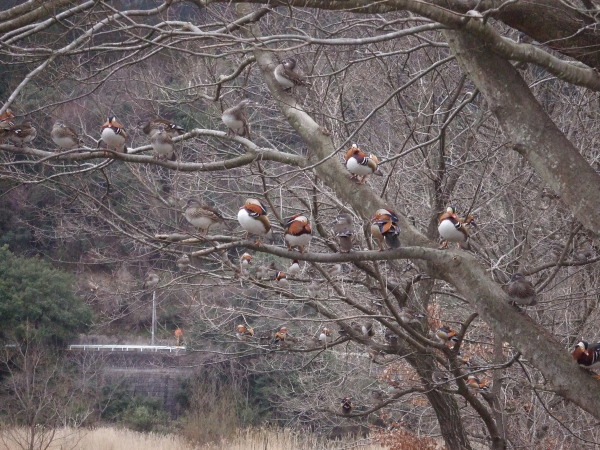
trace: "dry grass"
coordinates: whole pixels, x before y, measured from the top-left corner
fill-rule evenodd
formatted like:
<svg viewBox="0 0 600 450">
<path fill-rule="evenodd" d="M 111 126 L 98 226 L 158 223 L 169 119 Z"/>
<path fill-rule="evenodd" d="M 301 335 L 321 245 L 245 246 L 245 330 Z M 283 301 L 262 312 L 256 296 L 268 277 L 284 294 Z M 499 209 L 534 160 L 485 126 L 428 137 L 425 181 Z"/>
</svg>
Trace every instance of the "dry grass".
<svg viewBox="0 0 600 450">
<path fill-rule="evenodd" d="M 328 450 L 353 448 L 367 450 L 381 450 L 385 448 L 366 440 L 358 441 L 347 440 L 342 442 L 326 441 L 306 432 L 302 433 L 286 430 L 278 431 L 263 429 L 239 430 L 234 438 L 219 443 L 199 447 L 176 435 L 160 435 L 152 433 L 140 433 L 125 429 L 109 428 L 99 428 L 91 430 L 66 428 L 58 430 L 48 450 L 208 450 L 283 450 L 316 449 Z M 14 442 L 10 442 L 7 438 L 15 435 L 14 431 L 0 430 L 0 450 L 19 450 L 23 448 Z"/>
</svg>

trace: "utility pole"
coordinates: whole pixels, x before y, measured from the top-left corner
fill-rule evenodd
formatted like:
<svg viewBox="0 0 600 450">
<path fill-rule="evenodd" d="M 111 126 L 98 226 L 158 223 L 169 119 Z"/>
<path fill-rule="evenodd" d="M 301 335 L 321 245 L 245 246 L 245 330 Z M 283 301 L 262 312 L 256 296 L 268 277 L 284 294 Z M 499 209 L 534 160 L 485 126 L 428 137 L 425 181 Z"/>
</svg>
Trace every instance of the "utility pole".
<svg viewBox="0 0 600 450">
<path fill-rule="evenodd" d="M 154 289 L 152 296 L 152 320 L 151 341 L 151 345 L 154 346 L 155 344 L 155 340 L 156 320 L 156 292 Z"/>
</svg>

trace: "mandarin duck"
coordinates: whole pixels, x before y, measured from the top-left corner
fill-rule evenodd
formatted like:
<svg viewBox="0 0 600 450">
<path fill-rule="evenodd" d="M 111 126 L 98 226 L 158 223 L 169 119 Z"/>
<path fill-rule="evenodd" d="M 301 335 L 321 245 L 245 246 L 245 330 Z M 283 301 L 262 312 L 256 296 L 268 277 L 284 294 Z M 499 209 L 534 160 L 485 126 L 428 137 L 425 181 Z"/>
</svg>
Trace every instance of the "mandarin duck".
<svg viewBox="0 0 600 450">
<path fill-rule="evenodd" d="M 464 221 L 458 218 L 455 207 L 449 206 L 444 214 L 441 215 L 438 219 L 439 223 L 438 227 L 438 231 L 441 237 L 444 241 L 440 248 L 447 248 L 449 242 L 453 242 L 457 244 L 457 248 L 469 249 L 468 241 L 469 239 L 469 234 L 467 229 L 468 225 L 477 226 L 472 216 L 469 215 Z"/>
<path fill-rule="evenodd" d="M 156 132 L 152 134 L 150 140 L 154 155 L 154 159 L 161 159 L 173 161 L 177 159 L 174 149 L 174 145 L 171 137 L 165 129 L 161 128 Z"/>
<path fill-rule="evenodd" d="M 249 275 L 249 267 L 253 258 L 254 257 L 250 254 L 246 252 L 240 258 L 240 273 L 239 271 L 240 276 L 245 277 Z"/>
<path fill-rule="evenodd" d="M 402 323 L 412 323 L 421 324 L 421 319 L 425 318 L 426 315 L 418 312 L 406 307 L 402 307 L 398 312 L 399 317 Z"/>
<path fill-rule="evenodd" d="M 374 336 L 375 332 L 373 327 L 373 323 L 370 321 L 365 321 L 360 323 L 353 321 L 352 323 L 351 321 L 351 326 L 354 331 L 361 334 L 365 336 L 371 337 Z"/>
<path fill-rule="evenodd" d="M 174 331 L 174 333 L 173 333 L 176 339 L 176 344 L 177 346 L 181 346 L 183 343 L 183 331 L 181 328 L 177 327 Z"/>
<path fill-rule="evenodd" d="M 384 339 L 390 343 L 390 345 L 397 345 L 398 343 L 399 336 L 393 332 L 391 330 L 387 329 L 384 334 Z"/>
<path fill-rule="evenodd" d="M 253 329 L 242 324 L 238 324 L 236 328 L 236 338 L 239 340 L 243 341 L 247 341 L 254 336 L 254 331 Z"/>
<path fill-rule="evenodd" d="M 82 146 L 83 142 L 77 134 L 73 129 L 67 126 L 61 121 L 55 122 L 51 131 L 51 137 L 54 143 L 62 149 L 67 150 Z"/>
<path fill-rule="evenodd" d="M 581 249 L 583 250 L 576 252 L 574 256 L 575 260 L 579 262 L 585 262 L 595 257 L 595 252 L 593 248 L 592 247 L 588 247 L 588 248 Z"/>
<path fill-rule="evenodd" d="M 153 271 L 149 271 L 146 276 L 143 284 L 143 288 L 146 289 L 152 289 L 157 286 L 160 280 L 160 279 L 157 273 Z"/>
<path fill-rule="evenodd" d="M 368 155 L 359 149 L 356 144 L 352 144 L 351 148 L 345 153 L 346 166 L 347 170 L 352 174 L 351 179 L 357 180 L 359 184 L 364 184 L 368 176 L 373 174 L 382 176 L 384 174 L 378 168 L 378 160 L 376 156 L 372 155 Z"/>
<path fill-rule="evenodd" d="M 455 342 L 459 340 L 456 336 L 457 332 L 449 327 L 447 326 L 442 326 L 436 330 L 435 335 L 438 339 L 439 340 L 445 343 L 450 341 L 454 341 Z"/>
<path fill-rule="evenodd" d="M 127 153 L 127 148 L 125 144 L 127 134 L 123 126 L 118 122 L 116 120 L 115 116 L 109 116 L 106 121 L 102 126 L 101 138 L 98 143 L 98 147 L 103 143 L 107 146 L 109 150 L 113 150 L 117 152 Z"/>
<path fill-rule="evenodd" d="M 221 118 L 224 124 L 228 127 L 228 131 L 232 132 L 235 135 L 250 138 L 250 131 L 246 113 L 246 106 L 252 104 L 251 100 L 245 99 L 236 105 L 225 110 L 222 114 Z"/>
<path fill-rule="evenodd" d="M 271 230 L 271 225 L 267 215 L 267 207 L 257 199 L 247 199 L 243 206 L 240 209 L 237 217 L 240 224 L 247 233 L 247 239 L 251 233 L 261 236 L 265 236 L 269 234 Z"/>
<path fill-rule="evenodd" d="M 184 270 L 190 266 L 191 262 L 190 257 L 186 254 L 183 255 L 177 259 L 176 264 L 179 270 Z"/>
<path fill-rule="evenodd" d="M 375 390 L 371 390 L 370 394 L 372 399 L 378 402 L 382 402 L 388 398 L 387 394 L 383 391 L 378 389 L 373 389 Z"/>
<path fill-rule="evenodd" d="M 144 125 L 142 129 L 143 132 L 151 137 L 158 132 L 163 129 L 171 138 L 184 134 L 185 132 L 184 128 L 180 126 L 169 120 L 160 118 L 155 119 L 151 120 Z"/>
<path fill-rule="evenodd" d="M 27 120 L 15 126 L 7 131 L 7 135 L 8 139 L 22 147 L 23 146 L 33 141 L 37 135 L 37 129 L 32 125 L 31 121 Z"/>
<path fill-rule="evenodd" d="M 507 292 L 512 302 L 522 305 L 531 306 L 536 304 L 537 302 L 535 289 L 531 281 L 527 280 L 522 274 L 517 272 L 513 274 L 507 288 Z"/>
<path fill-rule="evenodd" d="M 250 265 L 253 258 L 253 257 L 250 253 L 244 252 L 240 258 L 240 266 L 245 269 L 247 269 L 249 265 Z"/>
<path fill-rule="evenodd" d="M 317 338 L 318 340 L 322 345 L 327 346 L 328 343 L 332 341 L 332 336 L 331 331 L 327 328 L 325 327 L 318 333 Z"/>
<path fill-rule="evenodd" d="M 484 392 L 489 391 L 489 387 L 486 382 L 483 382 L 479 380 L 479 378 L 472 374 L 468 375 L 466 383 L 469 389 L 474 391 L 477 392 Z"/>
<path fill-rule="evenodd" d="M 0 143 L 2 143 L 4 138 L 10 133 L 7 132 L 13 128 L 15 124 L 12 120 L 15 116 L 9 108 L 0 115 Z"/>
<path fill-rule="evenodd" d="M 316 280 L 313 280 L 309 285 L 307 288 L 307 294 L 311 299 L 315 299 L 318 298 L 321 290 L 321 288 L 319 284 Z"/>
<path fill-rule="evenodd" d="M 432 374 L 432 380 L 437 384 L 444 384 L 448 383 L 452 379 L 448 373 L 447 372 L 439 371 L 434 371 Z"/>
<path fill-rule="evenodd" d="M 289 281 L 285 272 L 278 270 L 275 275 L 275 282 L 277 286 L 283 289 L 285 289 L 289 288 Z"/>
<path fill-rule="evenodd" d="M 400 248 L 400 243 L 399 238 L 400 228 L 398 224 L 399 219 L 396 213 L 388 209 L 381 208 L 377 210 L 371 221 L 371 232 L 373 237 L 377 240 L 380 252 L 384 250 L 383 242 L 385 242 L 389 248 Z"/>
<path fill-rule="evenodd" d="M 210 227 L 215 224 L 220 223 L 224 224 L 226 227 L 230 228 L 229 224 L 226 221 L 221 213 L 215 208 L 202 203 L 196 198 L 189 198 L 184 207 L 184 214 L 185 218 L 190 224 L 199 229 L 202 234 L 207 235 Z"/>
<path fill-rule="evenodd" d="M 304 253 L 305 247 L 308 246 L 312 238 L 312 231 L 311 226 L 307 217 L 301 214 L 297 214 L 285 220 L 284 237 L 287 247 L 290 252 L 293 248 L 297 247 L 300 253 Z"/>
<path fill-rule="evenodd" d="M 0 130 L 5 130 L 3 131 L 9 130 L 13 128 L 15 124 L 14 123 L 11 119 L 15 117 L 13 113 L 10 108 L 8 108 L 1 114 L 0 115 Z"/>
<path fill-rule="evenodd" d="M 333 231 L 338 241 L 339 249 L 340 253 L 349 253 L 352 249 L 352 242 L 354 233 L 353 220 L 352 216 L 348 213 L 340 213 L 336 218 L 332 224 Z"/>
<path fill-rule="evenodd" d="M 256 279 L 261 280 L 263 280 L 269 278 L 270 269 L 268 266 L 262 265 L 256 269 L 255 275 Z M 276 270 L 278 269 L 273 269 Z"/>
<path fill-rule="evenodd" d="M 353 405 L 351 401 L 351 397 L 344 397 L 341 401 L 341 406 L 343 414 L 350 414 L 353 408 Z"/>
<path fill-rule="evenodd" d="M 300 264 L 298 260 L 293 260 L 287 271 L 289 275 L 294 277 L 300 273 L 301 269 L 301 268 Z"/>
<path fill-rule="evenodd" d="M 344 272 L 344 267 L 342 264 L 338 263 L 339 264 L 335 264 L 332 266 L 327 268 L 326 271 L 330 278 L 337 278 L 343 276 Z"/>
<path fill-rule="evenodd" d="M 305 77 L 294 70 L 296 66 L 296 60 L 292 58 L 283 59 L 280 64 L 276 66 L 273 73 L 275 78 L 278 83 L 284 90 L 288 90 L 296 86 L 311 86 L 305 79 Z"/>
<path fill-rule="evenodd" d="M 272 343 L 276 345 L 280 345 L 285 344 L 289 336 L 289 333 L 287 327 L 283 326 L 275 334 Z"/>
<path fill-rule="evenodd" d="M 578 364 L 586 366 L 590 366 L 596 363 L 600 360 L 600 342 L 591 345 L 586 341 L 580 341 L 575 347 L 572 353 L 573 357 Z"/>
</svg>

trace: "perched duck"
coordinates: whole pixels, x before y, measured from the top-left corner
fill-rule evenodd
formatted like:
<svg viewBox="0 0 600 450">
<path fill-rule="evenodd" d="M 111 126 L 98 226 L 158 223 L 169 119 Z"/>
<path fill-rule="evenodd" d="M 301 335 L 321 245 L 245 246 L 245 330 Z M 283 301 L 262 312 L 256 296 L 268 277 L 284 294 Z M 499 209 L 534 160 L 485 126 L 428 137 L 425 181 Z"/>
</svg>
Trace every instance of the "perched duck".
<svg viewBox="0 0 600 450">
<path fill-rule="evenodd" d="M 397 345 L 398 343 L 399 336 L 390 330 L 388 328 L 384 334 L 384 336 L 385 340 L 389 342 L 390 345 Z"/>
<path fill-rule="evenodd" d="M 357 180 L 359 184 L 364 184 L 368 176 L 373 174 L 378 175 L 384 175 L 378 168 L 378 160 L 376 156 L 372 155 L 368 155 L 360 150 L 356 144 L 352 144 L 351 148 L 347 152 L 345 156 L 347 170 L 352 174 L 351 179 Z"/>
<path fill-rule="evenodd" d="M 269 277 L 269 273 L 273 270 L 277 271 L 277 270 L 272 262 L 271 267 L 263 265 L 260 266 L 256 269 L 255 276 L 258 280 L 262 280 L 270 278 Z"/>
<path fill-rule="evenodd" d="M 184 207 L 184 215 L 187 221 L 204 233 L 204 235 L 208 234 L 209 229 L 213 224 L 222 223 L 229 227 L 229 226 L 220 212 L 215 208 L 202 203 L 198 200 L 194 198 L 189 198 Z"/>
<path fill-rule="evenodd" d="M 174 333 L 173 333 L 176 339 L 176 344 L 177 346 L 181 346 L 183 343 L 183 331 L 181 328 L 177 327 L 174 331 Z"/>
<path fill-rule="evenodd" d="M 318 336 L 318 340 L 322 345 L 326 346 L 328 343 L 332 341 L 332 336 L 330 330 L 325 327 L 319 332 Z"/>
<path fill-rule="evenodd" d="M 286 58 L 275 68 L 273 73 L 276 80 L 283 89 L 286 90 L 293 88 L 295 86 L 309 86 L 310 84 L 304 79 L 306 78 L 294 70 L 296 66 L 296 60 L 292 58 Z"/>
<path fill-rule="evenodd" d="M 378 402 L 382 402 L 388 398 L 387 394 L 383 391 L 378 389 L 373 389 L 375 390 L 371 390 L 370 394 L 372 399 Z"/>
<path fill-rule="evenodd" d="M 13 128 L 15 124 L 14 123 L 11 119 L 15 117 L 13 113 L 10 108 L 8 108 L 1 114 L 0 115 L 0 130 L 9 130 Z"/>
<path fill-rule="evenodd" d="M 375 332 L 374 328 L 373 327 L 373 323 L 369 321 L 361 322 L 362 323 L 354 322 L 355 321 L 351 322 L 351 326 L 353 330 L 366 336 L 370 337 L 374 336 Z"/>
<path fill-rule="evenodd" d="M 0 115 L 0 144 L 3 143 L 4 138 L 8 135 L 10 130 L 15 126 L 14 122 L 10 119 L 14 119 L 14 115 L 9 108 Z"/>
<path fill-rule="evenodd" d="M 513 302 L 522 305 L 531 306 L 536 304 L 537 302 L 535 289 L 531 281 L 527 280 L 522 274 L 517 272 L 513 274 L 508 285 L 507 292 Z"/>
<path fill-rule="evenodd" d="M 257 199 L 247 199 L 243 206 L 240 209 L 238 213 L 238 220 L 243 229 L 247 232 L 247 239 L 250 233 L 262 236 L 268 235 L 271 230 L 271 225 L 267 215 L 267 207 Z"/>
<path fill-rule="evenodd" d="M 176 264 L 179 270 L 184 270 L 190 266 L 191 262 L 190 258 L 186 253 L 179 258 L 177 259 Z"/>
<path fill-rule="evenodd" d="M 351 397 L 345 397 L 341 400 L 341 404 L 342 412 L 345 414 L 350 414 L 353 408 L 353 405 L 351 401 Z"/>
<path fill-rule="evenodd" d="M 445 342 L 453 341 L 455 342 L 459 340 L 456 336 L 457 332 L 449 327 L 447 326 L 443 326 L 436 330 L 435 335 L 440 341 Z"/>
<path fill-rule="evenodd" d="M 249 125 L 247 121 L 246 111 L 246 107 L 252 103 L 250 100 L 244 98 L 241 102 L 234 106 L 225 110 L 221 117 L 223 123 L 227 126 L 229 131 L 236 135 L 249 138 L 250 136 L 250 132 Z"/>
<path fill-rule="evenodd" d="M 151 120 L 144 125 L 142 129 L 143 132 L 151 137 L 156 133 L 163 129 L 171 138 L 184 134 L 185 132 L 184 128 L 180 126 L 169 120 L 160 118 L 155 119 Z"/>
<path fill-rule="evenodd" d="M 344 274 L 344 265 L 339 263 L 338 263 L 326 268 L 326 270 L 328 274 L 331 278 L 335 278 L 342 277 Z"/>
<path fill-rule="evenodd" d="M 254 331 L 253 329 L 242 324 L 238 324 L 236 328 L 236 338 L 242 341 L 247 341 L 254 336 Z"/>
<path fill-rule="evenodd" d="M 160 279 L 157 273 L 153 271 L 149 271 L 146 276 L 144 281 L 143 288 L 146 289 L 152 289 L 157 286 L 160 280 Z"/>
<path fill-rule="evenodd" d="M 289 288 L 289 281 L 285 272 L 281 271 L 277 271 L 275 277 L 275 281 L 279 288 L 285 289 Z"/>
<path fill-rule="evenodd" d="M 249 267 L 253 258 L 251 254 L 247 253 L 244 253 L 240 258 L 240 275 L 246 277 L 249 273 Z"/>
<path fill-rule="evenodd" d="M 466 383 L 469 388 L 470 389 L 476 392 L 484 392 L 489 390 L 489 386 L 484 382 L 480 381 L 475 375 L 471 374 L 472 375 L 468 375 Z"/>
<path fill-rule="evenodd" d="M 55 122 L 51 131 L 51 137 L 54 143 L 62 149 L 69 150 L 77 147 L 81 147 L 83 143 L 81 139 L 73 129 L 67 126 L 60 121 Z"/>
<path fill-rule="evenodd" d="M 396 213 L 388 209 L 381 208 L 377 210 L 371 221 L 371 232 L 373 237 L 377 240 L 380 252 L 384 250 L 383 242 L 385 242 L 389 248 L 400 248 L 400 243 L 399 238 L 400 228 L 398 224 L 399 219 Z"/>
<path fill-rule="evenodd" d="M 321 290 L 321 288 L 319 284 L 316 280 L 313 280 L 309 285 L 307 288 L 307 295 L 312 299 L 318 298 Z"/>
<path fill-rule="evenodd" d="M 579 251 L 574 254 L 574 259 L 579 262 L 585 262 L 595 257 L 595 252 L 593 248 L 592 247 L 588 247 Z"/>
<path fill-rule="evenodd" d="M 288 332 L 289 334 L 287 327 L 283 326 L 285 327 L 282 327 L 275 333 L 274 338 L 272 343 L 276 345 L 278 345 L 285 344 L 287 339 L 288 339 Z"/>
<path fill-rule="evenodd" d="M 437 384 L 443 384 L 447 383 L 452 379 L 448 373 L 447 372 L 439 371 L 434 371 L 432 374 L 432 380 Z"/>
<path fill-rule="evenodd" d="M 102 126 L 101 140 L 98 143 L 98 147 L 103 143 L 111 150 L 118 152 L 127 153 L 127 148 L 125 145 L 127 134 L 123 126 L 118 122 L 116 120 L 115 116 L 109 116 L 106 122 Z"/>
<path fill-rule="evenodd" d="M 457 248 L 461 248 L 468 249 L 469 234 L 467 229 L 468 225 L 477 226 L 472 216 L 468 216 L 464 221 L 458 218 L 455 207 L 451 206 L 438 218 L 439 223 L 438 227 L 438 231 L 444 242 L 439 248 L 446 248 L 449 242 L 453 242 L 457 244 Z"/>
<path fill-rule="evenodd" d="M 573 358 L 578 362 L 576 363 L 586 366 L 590 366 L 596 363 L 600 360 L 600 342 L 591 345 L 586 341 L 580 341 L 575 347 L 572 353 Z"/>
<path fill-rule="evenodd" d="M 352 251 L 352 242 L 354 233 L 353 220 L 352 216 L 348 213 L 339 213 L 332 225 L 333 231 L 338 241 L 339 249 L 340 253 L 346 253 Z"/>
<path fill-rule="evenodd" d="M 285 220 L 284 237 L 287 247 L 290 252 L 293 248 L 297 247 L 300 253 L 304 252 L 306 246 L 308 246 L 312 238 L 312 231 L 311 226 L 307 217 L 301 214 L 297 214 Z"/>
<path fill-rule="evenodd" d="M 254 257 L 250 254 L 246 252 L 242 254 L 242 255 L 240 258 L 240 265 L 246 267 L 247 267 L 250 265 L 253 258 Z"/>
<path fill-rule="evenodd" d="M 27 120 L 15 126 L 7 131 L 7 135 L 8 139 L 14 142 L 20 146 L 27 144 L 33 141 L 37 135 L 37 129 L 32 125 L 31 121 Z"/>
<path fill-rule="evenodd" d="M 151 145 L 153 149 L 154 153 L 154 158 L 159 159 L 163 159 L 172 161 L 176 161 L 176 155 L 174 149 L 174 145 L 171 137 L 165 129 L 161 128 L 156 132 L 151 135 Z"/>
<path fill-rule="evenodd" d="M 398 312 L 400 320 L 404 323 L 414 323 L 421 324 L 421 320 L 427 316 L 425 314 L 417 312 L 407 307 L 402 307 Z"/>
<path fill-rule="evenodd" d="M 300 264 L 298 260 L 293 260 L 287 271 L 287 272 L 290 276 L 294 276 L 294 277 L 300 273 L 301 269 L 301 268 Z"/>
</svg>

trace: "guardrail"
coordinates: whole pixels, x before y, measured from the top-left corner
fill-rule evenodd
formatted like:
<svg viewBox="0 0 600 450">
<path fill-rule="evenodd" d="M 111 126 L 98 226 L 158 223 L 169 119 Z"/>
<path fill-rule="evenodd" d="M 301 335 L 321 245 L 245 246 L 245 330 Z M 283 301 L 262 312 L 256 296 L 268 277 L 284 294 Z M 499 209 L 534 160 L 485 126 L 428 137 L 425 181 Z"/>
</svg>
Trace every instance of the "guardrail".
<svg viewBox="0 0 600 450">
<path fill-rule="evenodd" d="M 103 345 L 81 344 L 76 345 L 69 345 L 69 350 L 97 351 L 128 352 L 161 352 L 165 351 L 172 352 L 186 351 L 186 346 L 169 346 L 135 345 Z"/>
</svg>

